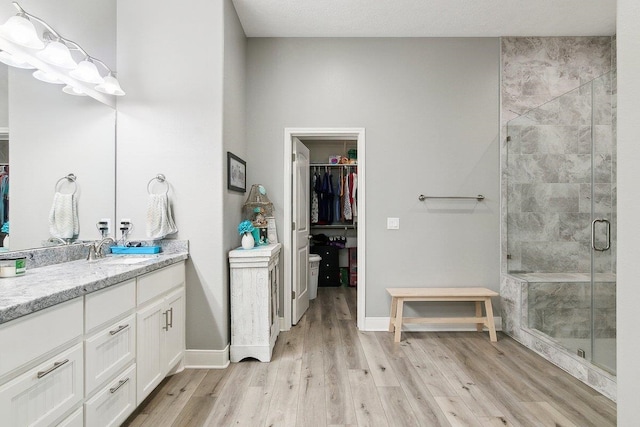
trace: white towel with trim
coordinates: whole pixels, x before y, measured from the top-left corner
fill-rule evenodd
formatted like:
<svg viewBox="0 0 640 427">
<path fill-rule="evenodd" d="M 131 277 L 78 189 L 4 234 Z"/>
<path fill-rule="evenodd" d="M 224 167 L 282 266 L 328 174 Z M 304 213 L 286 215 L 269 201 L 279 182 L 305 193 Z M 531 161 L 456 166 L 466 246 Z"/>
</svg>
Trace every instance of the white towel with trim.
<svg viewBox="0 0 640 427">
<path fill-rule="evenodd" d="M 74 194 L 64 194 L 57 191 L 54 195 L 53 204 L 49 216 L 49 230 L 52 237 L 67 239 L 72 239 L 77 238 L 79 231 L 79 220 L 77 210 L 77 201 Z"/>
<path fill-rule="evenodd" d="M 166 193 L 160 194 L 149 194 L 147 207 L 146 228 L 147 237 L 154 239 L 161 239 L 169 234 L 176 233 L 178 230 L 172 217 L 168 198 Z"/>
</svg>

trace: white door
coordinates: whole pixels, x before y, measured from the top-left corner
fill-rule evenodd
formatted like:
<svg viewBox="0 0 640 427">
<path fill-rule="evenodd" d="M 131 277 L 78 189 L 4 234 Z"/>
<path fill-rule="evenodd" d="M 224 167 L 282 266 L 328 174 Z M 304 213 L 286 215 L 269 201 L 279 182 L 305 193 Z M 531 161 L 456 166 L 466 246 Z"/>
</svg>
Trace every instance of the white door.
<svg viewBox="0 0 640 427">
<path fill-rule="evenodd" d="M 293 231 L 292 282 L 292 323 L 296 325 L 309 306 L 308 277 L 309 237 L 310 211 L 310 189 L 309 160 L 309 150 L 299 139 L 293 137 L 293 151 L 294 155 L 293 166 L 293 201 L 292 205 L 295 227 Z"/>
</svg>

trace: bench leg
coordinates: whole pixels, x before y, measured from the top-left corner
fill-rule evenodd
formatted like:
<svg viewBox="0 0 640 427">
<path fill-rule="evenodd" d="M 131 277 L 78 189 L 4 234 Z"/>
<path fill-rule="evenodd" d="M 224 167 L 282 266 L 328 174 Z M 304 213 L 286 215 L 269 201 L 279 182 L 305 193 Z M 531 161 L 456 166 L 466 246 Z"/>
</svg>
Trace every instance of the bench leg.
<svg viewBox="0 0 640 427">
<path fill-rule="evenodd" d="M 475 306 L 476 312 L 475 310 L 475 315 L 478 319 L 482 317 L 482 303 L 481 301 L 477 301 L 475 302 Z M 478 322 L 480 323 L 476 323 L 476 328 L 478 332 L 482 332 L 484 324 L 483 322 Z"/>
<path fill-rule="evenodd" d="M 403 308 L 404 298 L 397 298 L 397 304 L 395 320 L 395 329 L 394 342 L 400 342 L 401 338 L 401 334 L 403 315 Z"/>
<path fill-rule="evenodd" d="M 391 304 L 390 314 L 389 327 L 388 332 L 393 332 L 394 330 L 395 320 L 397 309 L 397 301 L 396 297 L 392 297 Z"/>
<path fill-rule="evenodd" d="M 490 340 L 492 342 L 496 342 L 497 340 L 495 325 L 492 307 L 491 298 L 487 297 L 485 300 L 485 308 L 487 320 L 487 326 L 489 330 Z"/>
</svg>

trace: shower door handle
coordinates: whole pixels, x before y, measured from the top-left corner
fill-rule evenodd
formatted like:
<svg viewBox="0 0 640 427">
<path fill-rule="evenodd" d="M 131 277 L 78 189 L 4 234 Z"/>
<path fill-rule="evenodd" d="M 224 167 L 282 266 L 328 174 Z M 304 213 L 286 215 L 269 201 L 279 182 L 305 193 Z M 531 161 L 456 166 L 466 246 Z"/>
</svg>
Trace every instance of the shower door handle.
<svg viewBox="0 0 640 427">
<path fill-rule="evenodd" d="M 593 249 L 597 251 L 601 251 L 602 252 L 610 249 L 611 243 L 611 223 L 607 219 L 601 218 L 597 218 L 592 221 L 591 234 L 591 244 Z M 607 243 L 605 247 L 597 247 L 596 242 L 595 233 L 596 223 L 605 223 L 607 227 L 606 229 Z"/>
</svg>

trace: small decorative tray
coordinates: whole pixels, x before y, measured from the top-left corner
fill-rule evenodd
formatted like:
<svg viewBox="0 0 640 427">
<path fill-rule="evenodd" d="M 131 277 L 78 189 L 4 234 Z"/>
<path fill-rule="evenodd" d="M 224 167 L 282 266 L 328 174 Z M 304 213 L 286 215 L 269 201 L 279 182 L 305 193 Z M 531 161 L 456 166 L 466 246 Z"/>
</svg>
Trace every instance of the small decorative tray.
<svg viewBox="0 0 640 427">
<path fill-rule="evenodd" d="M 149 246 L 133 247 L 115 246 L 111 246 L 111 254 L 155 254 L 161 252 L 161 246 Z"/>
</svg>

